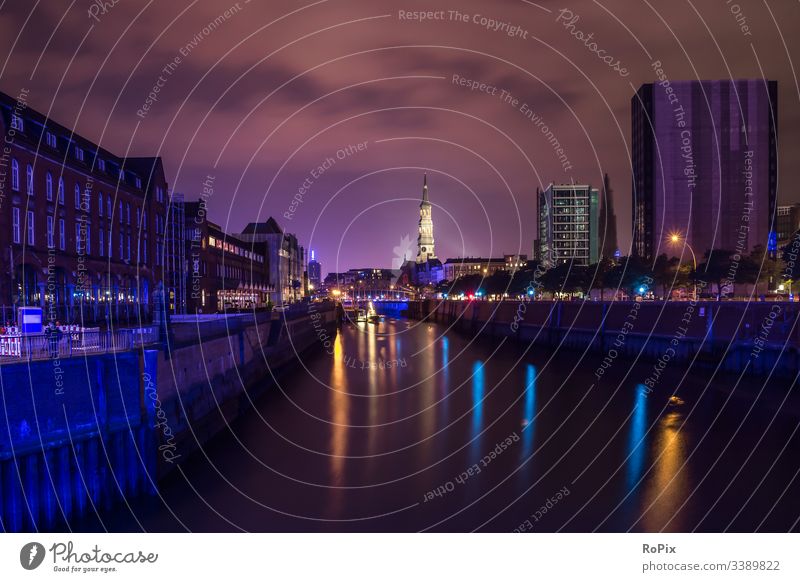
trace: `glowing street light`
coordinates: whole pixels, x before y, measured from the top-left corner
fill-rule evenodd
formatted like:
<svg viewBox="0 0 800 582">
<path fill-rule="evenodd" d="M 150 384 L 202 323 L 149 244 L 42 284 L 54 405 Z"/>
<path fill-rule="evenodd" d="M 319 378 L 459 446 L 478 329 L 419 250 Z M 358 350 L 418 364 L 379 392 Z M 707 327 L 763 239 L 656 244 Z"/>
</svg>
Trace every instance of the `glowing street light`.
<svg viewBox="0 0 800 582">
<path fill-rule="evenodd" d="M 697 265 L 696 256 L 691 246 L 685 238 L 680 234 L 682 233 L 674 232 L 669 235 L 669 240 L 672 244 L 676 245 L 682 242 L 685 247 L 688 248 L 691 254 L 693 262 L 693 268 L 696 273 L 697 269 Z M 695 302 L 697 299 L 697 285 L 695 281 L 694 286 L 694 292 L 693 294 Z"/>
</svg>

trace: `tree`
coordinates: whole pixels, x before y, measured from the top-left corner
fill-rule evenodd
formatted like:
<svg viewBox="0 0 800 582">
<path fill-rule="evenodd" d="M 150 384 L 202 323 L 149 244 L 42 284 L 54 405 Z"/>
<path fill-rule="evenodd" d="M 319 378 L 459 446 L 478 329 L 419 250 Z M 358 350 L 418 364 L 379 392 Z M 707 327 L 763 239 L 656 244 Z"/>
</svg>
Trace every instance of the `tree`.
<svg viewBox="0 0 800 582">
<path fill-rule="evenodd" d="M 793 282 L 800 280 L 800 261 L 797 260 L 800 253 L 800 230 L 797 230 L 791 238 L 789 243 L 782 248 L 782 258 L 785 265 L 784 276 L 788 283 L 791 291 Z"/>
<path fill-rule="evenodd" d="M 648 264 L 640 258 L 635 256 L 622 257 L 616 265 L 608 272 L 604 278 L 603 284 L 608 288 L 625 291 L 629 295 L 636 295 L 640 287 L 647 286 L 647 278 L 652 274 Z"/>
<path fill-rule="evenodd" d="M 608 273 L 614 268 L 615 264 L 611 259 L 603 258 L 597 263 L 588 267 L 593 277 L 592 288 L 600 290 L 601 296 L 601 300 L 604 300 L 604 291 L 607 287 L 606 280 Z"/>
<path fill-rule="evenodd" d="M 668 299 L 668 291 L 678 287 L 680 267 L 680 259 L 676 257 L 668 258 L 666 254 L 660 254 L 655 261 L 652 270 L 652 274 L 655 284 L 659 286 L 661 290 L 661 295 L 664 300 Z"/>
<path fill-rule="evenodd" d="M 696 280 L 710 286 L 716 285 L 716 289 L 717 301 L 721 300 L 722 296 L 723 283 L 728 284 L 734 282 L 730 280 L 730 273 L 735 272 L 736 268 L 733 260 L 734 252 L 729 250 L 719 249 L 714 249 L 707 251 L 704 255 L 704 262 L 699 265 L 697 271 L 694 276 Z"/>
<path fill-rule="evenodd" d="M 784 266 L 783 261 L 769 256 L 769 253 L 764 245 L 757 245 L 750 254 L 749 260 L 759 269 L 756 278 L 756 283 L 765 283 L 773 288 L 780 279 L 784 271 Z"/>
<path fill-rule="evenodd" d="M 543 287 L 554 295 L 559 292 L 571 294 L 588 292 L 591 279 L 589 268 L 584 266 L 577 265 L 570 261 L 559 264 L 545 272 L 542 278 Z"/>
</svg>

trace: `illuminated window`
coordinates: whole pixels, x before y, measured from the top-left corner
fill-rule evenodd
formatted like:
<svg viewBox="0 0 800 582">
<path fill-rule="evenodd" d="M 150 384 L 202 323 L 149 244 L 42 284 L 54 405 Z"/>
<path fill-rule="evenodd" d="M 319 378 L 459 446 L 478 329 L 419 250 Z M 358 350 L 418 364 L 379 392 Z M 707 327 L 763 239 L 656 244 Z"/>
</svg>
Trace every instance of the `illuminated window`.
<svg viewBox="0 0 800 582">
<path fill-rule="evenodd" d="M 34 182 L 33 167 L 29 163 L 26 168 L 26 191 L 29 196 L 32 196 L 34 193 Z"/>
<path fill-rule="evenodd" d="M 18 163 L 16 159 L 12 159 L 12 189 L 15 191 L 19 191 L 19 167 Z"/>
<path fill-rule="evenodd" d="M 20 209 L 17 207 L 12 207 L 12 227 L 13 243 L 20 243 Z"/>
</svg>

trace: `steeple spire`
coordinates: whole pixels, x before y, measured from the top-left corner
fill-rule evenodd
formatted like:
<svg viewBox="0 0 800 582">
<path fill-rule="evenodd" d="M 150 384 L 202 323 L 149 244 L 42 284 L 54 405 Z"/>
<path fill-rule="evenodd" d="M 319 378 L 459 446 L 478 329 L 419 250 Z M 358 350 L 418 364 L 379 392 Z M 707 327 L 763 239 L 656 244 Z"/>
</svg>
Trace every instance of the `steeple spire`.
<svg viewBox="0 0 800 582">
<path fill-rule="evenodd" d="M 417 264 L 425 263 L 430 259 L 435 259 L 432 216 L 431 215 L 432 206 L 429 201 L 428 194 L 427 175 L 425 172 L 423 180 L 423 193 L 422 200 L 420 204 L 420 213 L 418 243 L 418 253 L 416 259 Z"/>
</svg>

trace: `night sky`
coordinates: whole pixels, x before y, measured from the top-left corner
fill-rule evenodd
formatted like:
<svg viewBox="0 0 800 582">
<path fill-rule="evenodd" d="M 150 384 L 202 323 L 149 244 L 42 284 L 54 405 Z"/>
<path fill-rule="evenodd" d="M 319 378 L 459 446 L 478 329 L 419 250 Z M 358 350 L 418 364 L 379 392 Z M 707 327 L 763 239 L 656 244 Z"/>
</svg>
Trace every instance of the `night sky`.
<svg viewBox="0 0 800 582">
<path fill-rule="evenodd" d="M 0 89 L 12 96 L 27 88 L 29 105 L 120 155 L 161 155 L 173 189 L 194 200 L 208 176 L 215 177 L 210 217 L 229 232 L 238 232 L 248 222 L 273 216 L 317 254 L 325 272 L 365 266 L 388 267 L 405 253 L 413 257 L 423 172 L 428 171 L 438 257 L 530 253 L 535 233 L 535 189 L 556 181 L 601 184 L 603 172 L 611 174 L 621 251 L 627 255 L 630 237 L 629 99 L 641 83 L 654 81 L 652 62 L 659 59 L 671 80 L 765 77 L 779 82 L 779 203 L 800 201 L 800 93 L 792 62 L 800 67 L 800 38 L 790 30 L 800 19 L 800 2 L 573 1 L 568 4 L 519 0 L 424 2 L 346 1 L 293 2 L 164 0 L 103 2 L 15 1 L 0 2 L 3 54 Z M 541 127 L 546 126 L 563 147 L 567 162 L 559 159 Z M 406 13 L 435 10 L 434 19 L 418 22 Z M 455 77 L 487 84 L 474 90 L 453 81 Z M 579 40 L 569 30 L 595 34 L 590 41 Z M 155 101 L 147 99 L 154 86 L 159 90 Z M 540 125 L 525 116 L 529 109 Z"/>
</svg>

